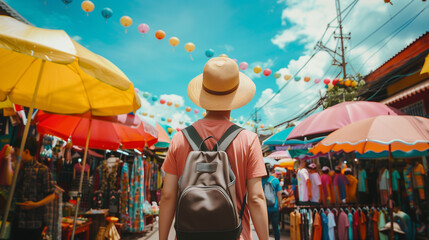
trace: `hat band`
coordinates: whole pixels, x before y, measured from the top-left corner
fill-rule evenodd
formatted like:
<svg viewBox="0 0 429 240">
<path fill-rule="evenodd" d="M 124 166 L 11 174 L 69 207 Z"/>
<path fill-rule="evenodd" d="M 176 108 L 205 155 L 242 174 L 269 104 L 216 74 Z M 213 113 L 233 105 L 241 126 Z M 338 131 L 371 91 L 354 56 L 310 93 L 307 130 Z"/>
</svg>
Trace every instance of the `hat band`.
<svg viewBox="0 0 429 240">
<path fill-rule="evenodd" d="M 231 93 L 237 90 L 239 85 L 238 83 L 236 86 L 229 90 L 220 92 L 221 91 L 216 91 L 209 89 L 208 88 L 204 86 L 204 83 L 203 85 L 203 89 L 207 92 L 214 95 L 226 95 Z"/>
</svg>

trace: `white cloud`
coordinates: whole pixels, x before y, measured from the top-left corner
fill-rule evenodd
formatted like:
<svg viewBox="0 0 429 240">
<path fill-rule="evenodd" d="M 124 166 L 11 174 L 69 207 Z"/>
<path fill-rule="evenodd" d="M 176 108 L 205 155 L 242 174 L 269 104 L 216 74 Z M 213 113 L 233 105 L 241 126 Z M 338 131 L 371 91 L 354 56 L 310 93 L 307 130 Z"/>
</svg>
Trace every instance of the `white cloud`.
<svg viewBox="0 0 429 240">
<path fill-rule="evenodd" d="M 181 96 L 173 94 L 165 94 L 158 96 L 156 101 L 152 101 L 152 96 L 149 92 L 149 96 L 146 98 L 143 96 L 144 92 L 138 92 L 141 100 L 141 107 L 136 113 L 153 124 L 156 122 L 164 123 L 174 128 L 181 128 L 186 127 L 186 123 L 190 124 L 197 118 L 199 118 L 204 110 L 198 109 L 200 112 L 197 114 L 193 113 L 194 109 L 189 113 L 185 111 L 185 107 L 186 109 L 184 98 Z M 164 100 L 173 104 L 168 107 L 167 103 L 161 104 L 160 99 Z M 170 123 L 167 122 L 168 119 L 172 119 Z M 161 121 L 163 117 L 166 121 Z M 175 104 L 180 105 L 176 108 Z M 153 114 L 153 118 L 149 117 Z"/>
<path fill-rule="evenodd" d="M 72 37 L 72 39 L 78 42 L 82 40 L 82 37 L 78 35 L 76 35 Z"/>
<path fill-rule="evenodd" d="M 234 50 L 234 47 L 228 44 L 225 44 L 224 47 L 226 51 L 226 52 L 230 52 Z"/>
</svg>

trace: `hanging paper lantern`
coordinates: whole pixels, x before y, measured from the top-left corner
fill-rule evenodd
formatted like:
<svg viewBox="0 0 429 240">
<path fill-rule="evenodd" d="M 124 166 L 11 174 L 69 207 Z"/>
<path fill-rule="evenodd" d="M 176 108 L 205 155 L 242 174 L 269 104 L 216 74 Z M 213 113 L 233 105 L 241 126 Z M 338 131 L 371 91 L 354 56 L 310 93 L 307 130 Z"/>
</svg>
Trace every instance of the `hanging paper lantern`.
<svg viewBox="0 0 429 240">
<path fill-rule="evenodd" d="M 71 3 L 73 1 L 71 0 L 62 0 L 62 1 L 66 6 L 67 8 L 67 5 Z"/>
<path fill-rule="evenodd" d="M 142 113 L 143 116 L 147 116 L 147 113 L 145 112 Z"/>
<path fill-rule="evenodd" d="M 330 79 L 326 78 L 327 79 L 323 79 L 325 80 L 323 81 L 325 85 L 328 85 L 330 83 Z"/>
<path fill-rule="evenodd" d="M 132 20 L 129 16 L 124 16 L 120 18 L 120 19 L 121 26 L 122 24 L 125 28 L 125 33 L 127 33 L 127 27 L 131 26 L 133 21 Z"/>
<path fill-rule="evenodd" d="M 172 119 L 168 118 L 167 121 L 169 123 L 173 122 L 172 121 Z"/>
<path fill-rule="evenodd" d="M 265 127 L 262 123 L 260 126 L 261 130 L 262 129 Z"/>
<path fill-rule="evenodd" d="M 148 92 L 144 92 L 143 95 L 144 98 L 148 98 L 149 97 L 149 93 Z"/>
<path fill-rule="evenodd" d="M 331 83 L 330 83 L 326 86 L 328 86 L 328 90 L 330 90 L 335 86 Z"/>
<path fill-rule="evenodd" d="M 232 58 L 233 61 L 237 63 L 238 61 L 238 60 L 234 58 L 233 60 Z"/>
<path fill-rule="evenodd" d="M 315 84 L 317 84 L 322 80 L 320 78 L 316 78 L 314 81 Z"/>
<path fill-rule="evenodd" d="M 166 102 L 166 100 L 162 99 L 160 101 L 161 104 L 165 104 Z"/>
<path fill-rule="evenodd" d="M 246 125 L 249 125 L 251 123 L 247 122 L 246 121 Z"/>
<path fill-rule="evenodd" d="M 191 110 L 191 108 L 190 107 L 186 107 L 185 111 L 186 109 L 186 112 L 190 112 Z"/>
<path fill-rule="evenodd" d="M 167 120 L 163 117 L 161 117 L 161 121 L 165 122 Z"/>
<path fill-rule="evenodd" d="M 339 80 L 337 84 L 342 85 L 344 85 L 344 83 L 343 79 L 339 79 Z"/>
<path fill-rule="evenodd" d="M 177 103 L 173 105 L 177 108 L 180 107 L 180 104 Z"/>
<path fill-rule="evenodd" d="M 324 87 L 327 89 L 328 89 L 328 85 L 327 83 Z"/>
<path fill-rule="evenodd" d="M 246 62 L 242 62 L 239 64 L 239 68 L 242 70 L 246 70 L 248 67 L 248 63 Z"/>
<path fill-rule="evenodd" d="M 252 127 L 254 127 L 254 124 L 249 125 Z"/>
<path fill-rule="evenodd" d="M 166 35 L 164 31 L 160 30 L 159 30 L 155 32 L 155 36 L 158 40 L 162 40 L 165 36 Z"/>
<path fill-rule="evenodd" d="M 199 112 L 198 108 L 197 110 L 196 108 L 194 111 L 195 114 L 198 114 Z"/>
<path fill-rule="evenodd" d="M 152 114 L 148 117 L 153 118 L 154 118 L 154 115 Z"/>
<path fill-rule="evenodd" d="M 108 20 L 111 16 L 112 18 L 113 13 L 112 9 L 105 7 L 107 8 L 103 8 L 101 12 L 102 17 L 105 18 L 107 24 L 107 18 Z"/>
<path fill-rule="evenodd" d="M 265 76 L 269 76 L 271 73 L 271 69 L 267 68 L 268 69 L 264 69 L 263 74 Z"/>
<path fill-rule="evenodd" d="M 202 116 L 205 117 L 207 113 L 205 111 L 204 113 L 203 111 Z"/>
<path fill-rule="evenodd" d="M 275 74 L 273 75 L 275 79 L 277 79 L 281 77 L 281 73 L 279 72 L 275 72 L 277 73 L 273 73 Z"/>
<path fill-rule="evenodd" d="M 176 128 L 177 133 L 178 132 L 182 130 L 182 128 L 178 128 L 180 127 Z"/>
<path fill-rule="evenodd" d="M 169 134 L 173 134 L 171 133 L 175 130 L 173 128 L 169 127 L 168 129 L 167 127 L 167 131 Z"/>
<path fill-rule="evenodd" d="M 304 76 L 304 81 L 307 82 L 308 82 L 312 79 L 310 77 L 306 76 L 305 78 Z"/>
<path fill-rule="evenodd" d="M 225 54 L 220 54 L 219 57 L 224 57 L 228 58 L 229 57 Z"/>
<path fill-rule="evenodd" d="M 180 41 L 177 37 L 172 37 L 169 39 L 169 43 L 172 47 L 173 45 L 173 50 L 174 52 L 174 47 L 178 45 Z"/>
<path fill-rule="evenodd" d="M 291 75 L 287 74 L 283 76 L 285 77 L 284 78 L 286 81 L 290 79 L 291 77 Z"/>
<path fill-rule="evenodd" d="M 346 79 L 344 83 L 345 86 L 348 87 L 351 85 L 351 80 L 350 79 Z"/>
<path fill-rule="evenodd" d="M 352 81 L 351 83 L 351 87 L 356 87 L 357 86 L 357 82 L 356 81 Z"/>
<path fill-rule="evenodd" d="M 210 58 L 214 56 L 214 50 L 213 49 L 209 49 L 205 51 L 205 53 L 206 57 Z"/>
<path fill-rule="evenodd" d="M 254 70 L 254 73 L 258 73 L 257 74 L 261 72 L 262 70 L 263 69 L 259 66 L 255 66 L 253 70 Z"/>
<path fill-rule="evenodd" d="M 152 96 L 152 101 L 155 102 L 158 100 L 158 97 L 154 96 Z"/>
<path fill-rule="evenodd" d="M 171 106 L 173 103 L 170 101 L 168 101 L 167 104 L 169 106 Z"/>
<path fill-rule="evenodd" d="M 332 80 L 332 85 L 335 86 L 339 81 L 339 79 L 337 78 Z"/>
<path fill-rule="evenodd" d="M 179 121 L 179 124 L 183 124 L 183 121 Z"/>
<path fill-rule="evenodd" d="M 298 76 L 297 76 L 293 79 L 296 81 L 298 81 L 302 78 Z"/>
<path fill-rule="evenodd" d="M 192 50 L 193 52 L 195 48 L 195 45 L 191 42 L 189 42 L 185 44 L 185 50 L 190 53 L 190 57 L 192 61 L 193 59 L 193 58 L 191 54 Z"/>
<path fill-rule="evenodd" d="M 93 3 L 91 1 L 87 0 L 86 0 L 82 2 L 81 5 L 82 10 L 86 12 L 88 17 L 88 15 L 90 14 L 88 13 L 93 11 L 95 7 Z"/>
<path fill-rule="evenodd" d="M 150 29 L 148 25 L 144 23 L 140 24 L 138 27 L 138 31 L 143 34 L 147 33 Z"/>
</svg>

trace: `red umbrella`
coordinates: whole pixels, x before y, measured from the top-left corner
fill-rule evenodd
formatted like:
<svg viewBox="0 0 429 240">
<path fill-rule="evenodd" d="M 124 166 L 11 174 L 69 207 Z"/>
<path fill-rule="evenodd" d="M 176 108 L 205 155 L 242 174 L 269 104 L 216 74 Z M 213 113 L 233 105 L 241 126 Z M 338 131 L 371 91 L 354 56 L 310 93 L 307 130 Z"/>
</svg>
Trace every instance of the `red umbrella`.
<svg viewBox="0 0 429 240">
<path fill-rule="evenodd" d="M 377 102 L 363 101 L 356 101 L 354 102 L 345 102 L 335 105 L 324 110 L 307 118 L 297 125 L 288 136 L 286 140 L 294 139 L 298 139 L 302 140 L 306 138 L 311 139 L 316 137 L 325 136 L 334 131 L 353 122 L 381 115 L 403 115 L 403 113 L 396 109 Z"/>
<path fill-rule="evenodd" d="M 125 149 L 130 149 L 137 148 L 142 149 L 146 143 L 150 146 L 157 142 L 157 130 L 152 126 L 146 122 L 136 117 L 131 122 L 137 121 L 141 123 L 137 127 L 127 126 L 122 124 L 95 119 L 90 120 L 86 118 L 70 115 L 64 115 L 52 114 L 41 111 L 38 111 L 35 118 L 38 132 L 42 134 L 47 134 L 56 136 L 66 140 L 71 139 L 73 145 L 85 147 L 90 122 L 92 121 L 88 148 L 101 149 L 110 149 L 115 150 L 120 148 Z M 120 117 L 117 119 L 126 119 L 126 117 Z M 119 121 L 123 123 L 128 121 Z"/>
</svg>

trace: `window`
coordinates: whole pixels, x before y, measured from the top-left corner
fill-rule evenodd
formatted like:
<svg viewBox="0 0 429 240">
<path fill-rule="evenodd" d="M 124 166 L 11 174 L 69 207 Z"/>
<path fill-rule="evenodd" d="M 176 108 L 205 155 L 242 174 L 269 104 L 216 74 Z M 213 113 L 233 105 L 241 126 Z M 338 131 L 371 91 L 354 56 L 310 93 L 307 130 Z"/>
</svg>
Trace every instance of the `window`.
<svg viewBox="0 0 429 240">
<path fill-rule="evenodd" d="M 401 109 L 404 113 L 409 114 L 407 115 L 420 116 L 425 117 L 426 115 L 423 101 L 420 101 L 413 104 L 407 106 Z"/>
</svg>

